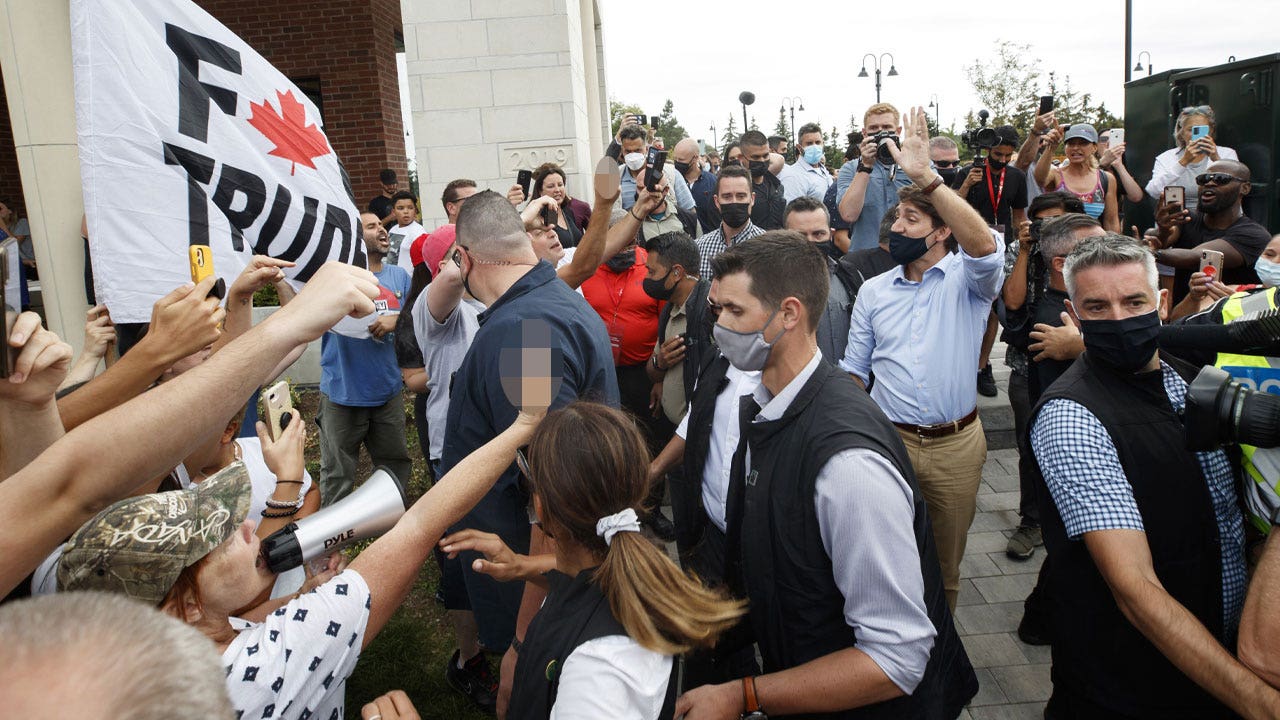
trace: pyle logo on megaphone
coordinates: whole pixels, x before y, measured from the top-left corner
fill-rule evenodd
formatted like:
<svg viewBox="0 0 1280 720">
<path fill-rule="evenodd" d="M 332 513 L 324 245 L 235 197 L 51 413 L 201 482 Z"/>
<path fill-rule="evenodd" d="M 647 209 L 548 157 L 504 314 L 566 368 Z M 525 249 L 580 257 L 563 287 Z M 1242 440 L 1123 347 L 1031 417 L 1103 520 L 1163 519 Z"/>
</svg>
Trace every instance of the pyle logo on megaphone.
<svg viewBox="0 0 1280 720">
<path fill-rule="evenodd" d="M 353 538 L 356 530 L 352 527 L 351 529 L 325 540 L 323 547 L 327 550 L 332 547 L 341 544 Z"/>
</svg>

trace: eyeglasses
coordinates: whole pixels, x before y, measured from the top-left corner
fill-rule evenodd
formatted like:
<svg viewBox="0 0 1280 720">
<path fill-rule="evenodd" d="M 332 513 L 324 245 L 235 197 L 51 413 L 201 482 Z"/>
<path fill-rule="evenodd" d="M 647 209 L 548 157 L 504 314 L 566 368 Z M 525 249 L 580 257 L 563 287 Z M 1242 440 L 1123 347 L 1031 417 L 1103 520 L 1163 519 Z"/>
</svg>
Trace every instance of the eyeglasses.
<svg viewBox="0 0 1280 720">
<path fill-rule="evenodd" d="M 461 247 L 455 249 L 451 255 L 451 259 L 454 264 L 461 270 L 462 269 L 461 256 Z"/>
<path fill-rule="evenodd" d="M 1189 107 L 1184 108 L 1180 111 L 1180 115 L 1195 115 L 1193 114 L 1207 115 L 1213 112 L 1211 106 L 1205 105 Z"/>
<path fill-rule="evenodd" d="M 1215 186 L 1221 186 L 1230 184 L 1234 182 L 1244 182 L 1243 179 L 1226 173 L 1216 172 L 1211 173 L 1203 173 L 1195 177 L 1196 184 L 1202 186 L 1212 184 Z"/>
<path fill-rule="evenodd" d="M 948 160 L 938 160 L 933 163 L 937 166 L 935 167 L 946 169 L 958 167 L 960 163 L 958 160 L 954 161 Z"/>
<path fill-rule="evenodd" d="M 520 491 L 528 497 L 527 512 L 528 520 L 530 525 L 534 525 L 539 524 L 533 505 L 531 487 L 531 474 L 525 447 L 516 449 L 516 463 L 518 471 L 518 483 Z"/>
</svg>

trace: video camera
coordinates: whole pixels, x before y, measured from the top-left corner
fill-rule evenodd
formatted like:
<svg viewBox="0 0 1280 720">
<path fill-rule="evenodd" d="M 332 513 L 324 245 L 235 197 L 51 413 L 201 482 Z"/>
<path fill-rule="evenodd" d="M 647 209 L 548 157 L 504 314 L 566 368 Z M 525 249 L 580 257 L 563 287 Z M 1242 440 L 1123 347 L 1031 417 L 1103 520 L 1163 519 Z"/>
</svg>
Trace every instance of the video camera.
<svg viewBox="0 0 1280 720">
<path fill-rule="evenodd" d="M 984 109 L 978 111 L 978 119 L 979 123 L 977 127 L 967 129 L 960 134 L 960 139 L 974 155 L 974 167 L 984 166 L 982 151 L 988 151 L 998 144 L 999 136 L 995 129 L 987 126 L 990 113 Z"/>
<path fill-rule="evenodd" d="M 1220 368 L 1206 365 L 1189 385 L 1185 413 L 1185 435 L 1188 449 L 1195 451 L 1213 450 L 1224 444 L 1245 444 L 1265 448 L 1280 446 L 1280 395 L 1250 388 Z"/>
</svg>

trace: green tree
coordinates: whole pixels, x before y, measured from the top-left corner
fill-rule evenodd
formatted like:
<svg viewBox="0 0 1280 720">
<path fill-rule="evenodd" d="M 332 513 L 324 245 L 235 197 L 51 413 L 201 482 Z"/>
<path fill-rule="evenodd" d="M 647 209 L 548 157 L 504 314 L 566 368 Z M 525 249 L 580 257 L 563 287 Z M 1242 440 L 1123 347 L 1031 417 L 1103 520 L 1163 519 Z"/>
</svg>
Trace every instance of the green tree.
<svg viewBox="0 0 1280 720">
<path fill-rule="evenodd" d="M 754 114 L 750 116 L 750 123 L 749 130 L 755 131 L 759 131 L 759 129 L 756 116 Z"/>
<path fill-rule="evenodd" d="M 610 99 L 609 104 L 609 110 L 611 118 L 611 134 L 616 137 L 623 118 L 627 114 L 643 115 L 643 111 L 638 105 L 623 103 L 614 99 Z"/>
<path fill-rule="evenodd" d="M 720 150 L 728 146 L 731 142 L 735 142 L 738 138 L 735 114 L 731 112 L 728 117 L 728 121 L 725 127 L 725 131 L 720 140 Z"/>
<path fill-rule="evenodd" d="M 824 153 L 827 167 L 834 173 L 844 162 L 844 151 L 841 147 L 840 135 L 837 127 L 833 125 L 829 133 L 825 131 L 823 133 Z"/>
<path fill-rule="evenodd" d="M 1094 106 L 1091 93 L 1079 92 L 1072 86 L 1070 76 L 1064 76 L 1062 87 L 1057 87 L 1054 74 L 1050 72 L 1050 91 L 1055 97 L 1055 117 L 1060 124 L 1090 123 L 1099 133 L 1112 127 L 1121 127 L 1124 121 L 1111 113 L 1105 107 L 1105 102 Z"/>
<path fill-rule="evenodd" d="M 791 143 L 792 133 L 792 129 L 788 121 L 786 110 L 784 107 L 780 107 L 779 116 L 778 120 L 772 133 L 787 139 L 789 146 Z M 793 148 L 789 148 L 789 155 L 793 155 Z"/>
<path fill-rule="evenodd" d="M 659 124 L 655 131 L 656 136 L 663 138 L 665 146 L 668 151 L 674 149 L 675 144 L 689 135 L 688 131 L 681 125 L 674 115 L 673 102 L 669 98 L 665 103 L 659 116 Z"/>
<path fill-rule="evenodd" d="M 1041 78 L 1040 60 L 1030 54 L 1031 45 L 1001 40 L 996 44 L 996 58 L 989 60 L 975 59 L 974 63 L 964 67 L 975 93 L 982 107 L 990 112 L 989 126 L 1012 125 L 1023 136 L 1030 130 L 1036 109 Z M 966 116 L 966 125 L 973 128 L 977 123 L 976 109 L 969 111 Z"/>
</svg>

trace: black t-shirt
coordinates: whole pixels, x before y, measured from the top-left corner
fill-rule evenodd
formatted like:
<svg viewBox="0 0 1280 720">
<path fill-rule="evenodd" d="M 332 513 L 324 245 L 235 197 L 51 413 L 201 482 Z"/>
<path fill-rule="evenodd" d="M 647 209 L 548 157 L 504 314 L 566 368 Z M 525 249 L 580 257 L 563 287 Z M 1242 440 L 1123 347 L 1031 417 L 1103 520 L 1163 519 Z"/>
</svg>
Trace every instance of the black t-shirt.
<svg viewBox="0 0 1280 720">
<path fill-rule="evenodd" d="M 1254 269 L 1255 262 L 1272 238 L 1266 228 L 1247 216 L 1242 215 L 1229 227 L 1223 229 L 1207 228 L 1202 213 L 1193 211 L 1191 221 L 1182 226 L 1178 242 L 1172 247 L 1182 249 L 1193 249 L 1205 243 L 1220 239 L 1224 240 L 1243 256 L 1243 264 L 1234 268 L 1224 268 L 1221 281 L 1227 285 L 1244 284 L 1256 284 L 1260 282 Z M 1188 294 L 1190 277 L 1195 269 L 1176 269 L 1173 302 L 1175 305 Z"/>
<path fill-rule="evenodd" d="M 770 172 L 765 172 L 761 182 L 753 183 L 754 203 L 751 215 L 751 221 L 758 226 L 766 230 L 777 230 L 783 228 L 783 217 L 786 204 L 783 187 L 779 179 Z"/>
<path fill-rule="evenodd" d="M 1002 176 L 999 172 L 989 174 L 989 170 L 985 172 L 983 179 L 970 188 L 966 197 L 967 202 L 974 207 L 989 225 L 1001 224 L 1005 226 L 1006 241 L 1010 240 L 1016 236 L 1016 229 L 1012 227 L 1011 209 L 1024 209 L 1028 206 L 1026 174 L 1010 164 L 1003 169 L 1003 188 L 1001 184 Z M 953 187 L 959 189 L 973 166 L 969 164 L 959 169 Z M 993 209 L 992 196 L 999 201 L 998 216 Z M 988 188 L 988 178 L 992 184 Z"/>
<path fill-rule="evenodd" d="M 367 211 L 375 214 L 380 218 L 384 218 L 391 214 L 394 207 L 393 201 L 384 195 L 380 194 L 371 199 L 368 204 Z M 393 217 L 387 224 L 388 228 L 396 223 Z"/>
</svg>

